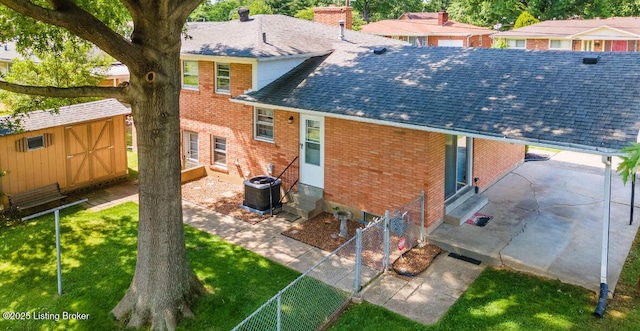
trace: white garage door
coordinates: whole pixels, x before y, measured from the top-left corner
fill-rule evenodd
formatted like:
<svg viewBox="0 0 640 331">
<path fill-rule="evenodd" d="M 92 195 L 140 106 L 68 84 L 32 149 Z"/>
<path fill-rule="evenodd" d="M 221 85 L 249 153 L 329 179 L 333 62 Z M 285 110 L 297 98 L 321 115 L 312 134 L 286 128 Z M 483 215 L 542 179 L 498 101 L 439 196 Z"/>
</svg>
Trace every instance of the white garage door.
<svg viewBox="0 0 640 331">
<path fill-rule="evenodd" d="M 441 47 L 463 47 L 463 40 L 438 40 L 438 46 Z"/>
</svg>

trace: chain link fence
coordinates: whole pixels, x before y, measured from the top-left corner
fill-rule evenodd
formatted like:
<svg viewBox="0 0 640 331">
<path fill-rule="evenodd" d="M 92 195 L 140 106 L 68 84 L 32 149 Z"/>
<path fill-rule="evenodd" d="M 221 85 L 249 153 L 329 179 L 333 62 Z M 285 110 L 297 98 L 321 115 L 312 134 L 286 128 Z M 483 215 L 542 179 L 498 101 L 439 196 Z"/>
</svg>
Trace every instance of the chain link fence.
<svg viewBox="0 0 640 331">
<path fill-rule="evenodd" d="M 356 297 L 367 284 L 389 269 L 389 263 L 397 258 L 404 252 L 418 245 L 424 237 L 424 191 L 420 197 L 391 212 L 387 212 L 381 217 L 376 217 L 363 228 L 357 229 L 356 236 L 351 238 L 283 289 L 234 328 L 232 331 L 292 330 L 301 331 L 310 331 L 319 329 L 337 317 L 350 302 L 352 297 Z"/>
</svg>

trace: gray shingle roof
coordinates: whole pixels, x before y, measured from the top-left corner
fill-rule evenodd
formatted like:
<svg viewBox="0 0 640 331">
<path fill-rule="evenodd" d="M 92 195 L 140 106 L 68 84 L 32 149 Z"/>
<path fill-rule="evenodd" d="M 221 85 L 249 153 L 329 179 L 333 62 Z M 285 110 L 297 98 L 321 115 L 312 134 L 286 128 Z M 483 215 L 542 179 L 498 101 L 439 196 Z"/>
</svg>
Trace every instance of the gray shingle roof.
<svg viewBox="0 0 640 331">
<path fill-rule="evenodd" d="M 241 22 L 237 20 L 225 22 L 210 22 L 188 23 L 186 35 L 190 36 L 183 41 L 181 49 L 182 54 L 193 54 L 258 58 L 267 57 L 325 53 L 333 49 L 340 44 L 355 44 L 371 46 L 382 45 L 405 45 L 405 42 L 349 30 L 345 30 L 345 42 L 340 39 L 340 28 L 281 15 L 254 15 L 246 22 Z M 262 41 L 264 32 L 266 41 Z"/>
<path fill-rule="evenodd" d="M 382 55 L 376 55 L 367 47 L 351 47 L 338 50 L 328 56 L 309 60 L 263 89 L 236 98 L 254 103 L 316 111 L 339 115 L 419 126 L 432 130 L 446 130 L 497 139 L 506 138 L 527 142 L 548 144 L 604 153 L 613 153 L 630 143 L 636 141 L 640 127 L 640 53 L 598 53 L 600 60 L 596 65 L 582 64 L 583 58 L 596 55 L 584 52 L 536 51 L 489 49 L 427 48 L 402 47 L 392 48 Z"/>
<path fill-rule="evenodd" d="M 21 123 L 23 131 L 32 131 L 65 125 L 90 121 L 120 115 L 126 115 L 131 113 L 130 109 L 126 107 L 115 99 L 107 99 L 99 101 L 90 102 L 68 106 L 60 107 L 58 114 L 44 110 L 30 112 L 22 118 Z M 0 135 L 8 135 L 14 133 L 6 129 L 0 130 Z M 3 123 L 9 116 L 0 117 L 0 123 Z"/>
</svg>

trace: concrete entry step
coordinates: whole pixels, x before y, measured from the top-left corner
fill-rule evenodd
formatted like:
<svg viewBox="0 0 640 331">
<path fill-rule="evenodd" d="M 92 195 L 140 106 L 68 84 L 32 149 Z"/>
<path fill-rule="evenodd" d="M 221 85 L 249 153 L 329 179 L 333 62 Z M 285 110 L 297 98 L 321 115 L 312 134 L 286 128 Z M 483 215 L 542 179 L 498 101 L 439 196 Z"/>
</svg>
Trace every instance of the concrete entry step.
<svg viewBox="0 0 640 331">
<path fill-rule="evenodd" d="M 476 194 L 475 191 L 475 187 L 471 186 L 466 186 L 459 191 L 452 197 L 446 201 L 445 206 L 445 215 L 450 213 L 462 204 L 468 199 L 472 196 Z"/>
<path fill-rule="evenodd" d="M 488 198 L 483 195 L 473 193 L 472 195 L 468 196 L 468 198 L 461 203 L 454 209 L 450 212 L 445 214 L 444 221 L 447 223 L 455 225 L 460 225 L 464 223 L 468 219 L 469 219 L 478 211 L 488 203 Z"/>
<path fill-rule="evenodd" d="M 321 213 L 324 204 L 323 193 L 322 189 L 302 184 L 299 183 L 298 192 L 290 192 L 288 198 L 288 202 L 284 204 L 282 210 L 289 213 L 300 216 L 305 219 L 310 219 Z"/>
</svg>

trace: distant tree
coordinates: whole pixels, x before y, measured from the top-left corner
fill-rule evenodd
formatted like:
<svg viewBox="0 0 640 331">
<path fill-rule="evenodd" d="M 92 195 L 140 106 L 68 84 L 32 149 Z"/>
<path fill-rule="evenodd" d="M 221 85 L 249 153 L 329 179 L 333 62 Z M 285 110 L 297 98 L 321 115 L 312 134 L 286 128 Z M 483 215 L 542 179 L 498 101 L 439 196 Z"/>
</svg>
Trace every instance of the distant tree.
<svg viewBox="0 0 640 331">
<path fill-rule="evenodd" d="M 314 8 L 312 7 L 304 9 L 301 10 L 298 10 L 294 16 L 294 17 L 311 21 L 315 20 L 314 19 Z"/>
<path fill-rule="evenodd" d="M 265 0 L 265 3 L 271 7 L 274 14 L 280 14 L 290 16 L 292 16 L 296 13 L 292 11 L 290 7 L 290 0 Z"/>
<path fill-rule="evenodd" d="M 12 61 L 11 71 L 4 76 L 4 80 L 11 83 L 27 85 L 51 86 L 65 88 L 77 86 L 96 85 L 104 78 L 112 62 L 111 58 L 103 54 L 95 54 L 92 45 L 77 38 L 72 38 L 63 43 L 62 47 L 44 51 L 37 49 L 22 49 L 23 58 Z M 77 98 L 73 99 L 59 98 L 51 98 L 21 94 L 0 90 L 0 102 L 10 111 L 14 113 L 22 113 L 36 109 L 54 109 L 61 106 L 95 100 L 95 98 Z M 38 60 L 33 59 L 34 55 Z"/>
<path fill-rule="evenodd" d="M 609 0 L 610 6 L 610 12 L 612 16 L 640 16 L 640 0 Z"/>
<path fill-rule="evenodd" d="M 505 39 L 503 38 L 495 38 L 492 43 L 491 48 L 497 48 L 504 49 L 508 48 L 508 45 Z"/>
<path fill-rule="evenodd" d="M 208 1 L 204 1 L 189 17 L 189 21 L 226 21 L 230 20 L 232 16 L 237 10 L 240 6 L 240 2 L 233 0 L 228 1 L 222 1 L 212 4 Z"/>
<path fill-rule="evenodd" d="M 523 11 L 518 17 L 513 27 L 515 29 L 535 24 L 540 22 L 540 20 L 539 20 L 533 16 L 527 11 Z"/>
</svg>

